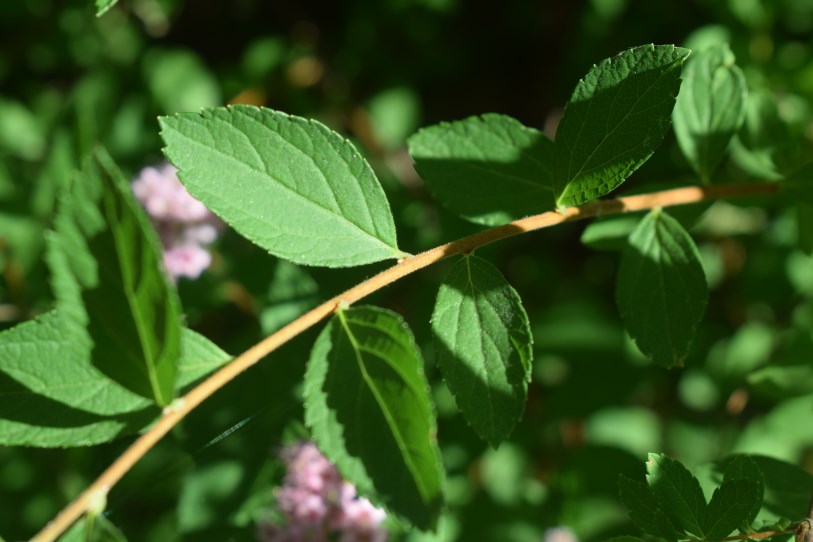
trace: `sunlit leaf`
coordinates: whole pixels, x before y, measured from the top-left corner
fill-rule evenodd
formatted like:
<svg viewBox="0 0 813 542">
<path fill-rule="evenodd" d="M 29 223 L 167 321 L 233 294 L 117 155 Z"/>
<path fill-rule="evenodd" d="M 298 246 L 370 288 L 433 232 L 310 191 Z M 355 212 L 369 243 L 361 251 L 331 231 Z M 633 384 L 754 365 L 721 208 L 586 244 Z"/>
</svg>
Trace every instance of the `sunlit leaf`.
<svg viewBox="0 0 813 542">
<path fill-rule="evenodd" d="M 578 84 L 569 101 L 557 129 L 555 144 L 555 188 L 558 206 L 571 206 L 583 203 L 607 194 L 618 186 L 649 158 L 661 142 L 670 125 L 670 117 L 680 85 L 680 69 L 691 51 L 677 47 L 648 45 L 627 50 L 594 66 Z"/>
<path fill-rule="evenodd" d="M 160 119 L 166 155 L 180 170 L 179 176 L 190 192 L 244 236 L 276 256 L 301 264 L 343 267 L 402 257 L 403 253 L 397 247 L 394 223 L 386 197 L 371 168 L 350 143 L 320 123 L 263 108 L 235 106 L 205 110 L 200 113 L 184 113 Z"/>
</svg>

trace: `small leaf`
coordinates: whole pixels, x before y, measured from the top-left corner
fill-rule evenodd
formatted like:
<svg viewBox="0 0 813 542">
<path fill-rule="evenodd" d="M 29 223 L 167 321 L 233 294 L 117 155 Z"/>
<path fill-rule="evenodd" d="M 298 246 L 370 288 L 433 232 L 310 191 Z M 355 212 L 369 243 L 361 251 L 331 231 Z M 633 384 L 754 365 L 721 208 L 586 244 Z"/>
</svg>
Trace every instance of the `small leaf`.
<svg viewBox="0 0 813 542">
<path fill-rule="evenodd" d="M 56 222 L 57 237 L 48 249 L 62 254 L 51 254 L 50 259 L 54 274 L 54 289 L 60 302 L 62 314 L 67 316 L 76 312 L 77 323 L 86 327 L 93 344 L 93 363 L 104 373 L 132 391 L 152 399 L 160 406 L 166 406 L 174 396 L 176 366 L 180 351 L 180 303 L 161 266 L 162 256 L 157 237 L 129 188 L 106 154 L 99 154 L 87 163 L 62 202 Z"/>
<path fill-rule="evenodd" d="M 409 148 L 417 171 L 432 194 L 444 205 L 461 216 L 474 222 L 490 225 L 504 224 L 523 217 L 554 209 L 552 168 L 554 158 L 552 141 L 540 131 L 524 126 L 512 117 L 495 114 L 487 114 L 450 123 L 443 123 L 422 129 L 408 140 Z"/>
<path fill-rule="evenodd" d="M 698 480 L 679 462 L 664 455 L 656 454 L 649 454 L 647 465 L 647 481 L 661 508 L 670 518 L 680 532 L 684 532 L 703 538 L 703 527 L 706 515 L 706 502 Z"/>
<path fill-rule="evenodd" d="M 74 524 L 59 540 L 61 542 L 127 542 L 126 538 L 117 527 L 103 516 L 94 514 L 87 514 L 79 521 Z"/>
<path fill-rule="evenodd" d="M 607 194 L 618 186 L 648 159 L 660 144 L 670 124 L 670 117 L 680 85 L 680 68 L 691 51 L 673 46 L 648 45 L 627 50 L 594 66 L 578 84 L 567 106 L 558 127 L 555 142 L 555 184 L 557 196 L 557 206 L 575 206 Z"/>
<path fill-rule="evenodd" d="M 618 273 L 616 299 L 625 327 L 642 352 L 658 364 L 666 367 L 681 366 L 688 352 L 696 328 L 703 316 L 708 295 L 705 276 L 696 246 L 689 235 L 678 222 L 660 209 L 656 209 L 645 216 L 629 238 L 629 245 L 623 253 Z"/>
<path fill-rule="evenodd" d="M 442 474 L 435 434 L 435 418 L 423 372 L 423 361 L 406 324 L 398 314 L 375 307 L 356 307 L 338 312 L 319 336 L 312 350 L 305 379 L 305 418 L 320 449 L 360 491 L 375 498 L 422 529 L 434 528 L 442 501 Z"/>
<path fill-rule="evenodd" d="M 765 480 L 762 472 L 756 463 L 747 455 L 740 455 L 735 456 L 726 466 L 723 479 L 723 483 L 738 480 L 747 480 L 753 483 L 756 491 L 756 498 L 752 506 L 741 525 L 737 525 L 741 532 L 748 532 L 762 507 L 765 489 Z"/>
<path fill-rule="evenodd" d="M 643 531 L 648 534 L 671 541 L 677 540 L 677 532 L 658 503 L 653 492 L 646 484 L 620 474 L 618 482 L 620 500 L 627 509 L 631 520 Z"/>
<path fill-rule="evenodd" d="M 397 247 L 394 223 L 386 197 L 371 168 L 350 143 L 320 123 L 266 109 L 247 106 L 234 106 L 160 118 L 166 156 L 180 169 L 179 176 L 190 192 L 244 236 L 272 254 L 299 264 L 341 267 L 366 264 L 405 255 Z"/>
<path fill-rule="evenodd" d="M 454 395 L 463 414 L 478 434 L 496 448 L 500 442 L 509 436 L 524 411 L 532 359 L 532 339 L 528 318 L 517 293 L 494 266 L 479 257 L 467 255 L 458 260 L 448 273 L 440 287 L 431 321 L 434 334 L 437 360 L 447 384 Z"/>
<path fill-rule="evenodd" d="M 721 44 L 692 54 L 683 69 L 683 80 L 672 116 L 675 132 L 681 149 L 703 182 L 708 182 L 722 159 L 732 138 L 743 123 L 746 109 L 747 87 L 744 75 L 735 62 L 735 57 L 726 44 Z"/>
<path fill-rule="evenodd" d="M 117 4 L 118 0 L 95 0 L 96 8 L 96 13 L 97 17 L 102 15 L 110 9 L 116 4 Z"/>
<path fill-rule="evenodd" d="M 744 479 L 739 479 L 724 482 L 714 493 L 706 511 L 705 521 L 703 525 L 704 539 L 710 541 L 722 540 L 733 531 L 747 522 L 755 507 L 758 512 L 761 503 L 761 499 L 758 493 L 759 489 L 755 481 Z"/>
</svg>

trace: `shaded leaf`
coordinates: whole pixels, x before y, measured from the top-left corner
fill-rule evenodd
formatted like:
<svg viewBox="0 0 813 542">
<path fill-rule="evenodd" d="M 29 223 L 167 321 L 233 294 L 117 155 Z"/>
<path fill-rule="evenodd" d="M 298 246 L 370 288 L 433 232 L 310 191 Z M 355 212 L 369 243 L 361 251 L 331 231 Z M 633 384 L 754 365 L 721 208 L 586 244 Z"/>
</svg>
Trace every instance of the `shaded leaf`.
<svg viewBox="0 0 813 542">
<path fill-rule="evenodd" d="M 764 477 L 762 472 L 754 461 L 747 455 L 735 455 L 726 466 L 723 479 L 723 483 L 738 480 L 746 480 L 752 482 L 755 489 L 755 499 L 742 524 L 738 526 L 742 532 L 746 532 L 748 528 L 756 518 L 761 508 L 764 494 L 765 487 Z"/>
<path fill-rule="evenodd" d="M 554 209 L 552 168 L 554 160 L 554 146 L 552 141 L 540 131 L 526 127 L 511 117 L 495 114 L 487 114 L 449 123 L 444 123 L 424 128 L 408 139 L 409 147 L 417 171 L 437 200 L 461 216 L 475 222 L 490 225 L 504 224 L 523 217 Z"/>
<path fill-rule="evenodd" d="M 755 481 L 746 479 L 737 479 L 726 481 L 718 488 L 714 492 L 707 509 L 703 530 L 705 540 L 713 541 L 721 540 L 729 535 L 734 530 L 748 522 L 754 508 L 758 511 L 761 504 L 758 485 Z"/>
<path fill-rule="evenodd" d="M 708 295 L 706 280 L 697 249 L 692 239 L 679 223 L 660 209 L 656 209 L 646 215 L 629 238 L 629 245 L 623 253 L 617 277 L 616 299 L 625 327 L 642 352 L 659 364 L 667 367 L 683 365 L 696 329 L 704 313 Z"/>
<path fill-rule="evenodd" d="M 435 417 L 429 397 L 427 383 L 423 374 L 423 362 L 407 325 L 398 314 L 375 307 L 354 307 L 337 313 L 319 336 L 312 350 L 305 379 L 305 418 L 320 449 L 361 492 L 384 504 L 422 529 L 434 528 L 440 511 L 442 474 L 435 434 Z"/>
<path fill-rule="evenodd" d="M 602 218 L 594 221 L 587 225 L 581 236 L 581 242 L 585 245 L 595 250 L 616 251 L 620 251 L 627 247 L 629 235 L 634 231 L 641 219 L 637 216 L 618 216 L 616 217 Z"/>
<path fill-rule="evenodd" d="M 648 534 L 665 539 L 671 542 L 677 540 L 678 533 L 658 503 L 653 492 L 646 484 L 620 474 L 618 482 L 619 490 L 619 497 L 622 503 L 627 509 L 631 520 L 643 531 Z"/>
<path fill-rule="evenodd" d="M 661 142 L 670 124 L 670 117 L 680 85 L 680 68 L 691 51 L 677 47 L 648 45 L 627 50 L 594 66 L 578 84 L 567 105 L 558 127 L 555 142 L 555 189 L 557 196 L 557 206 L 573 206 L 595 199 L 608 193 L 618 186 L 650 157 Z"/>
<path fill-rule="evenodd" d="M 527 316 L 517 293 L 494 266 L 479 257 L 467 255 L 459 259 L 450 270 L 439 289 L 431 321 L 435 340 L 437 361 L 447 384 L 454 395 L 461 411 L 477 433 L 495 447 L 510 434 L 524 411 L 532 359 L 532 337 Z"/>
<path fill-rule="evenodd" d="M 662 509 L 669 517 L 680 532 L 684 532 L 703 538 L 703 527 L 706 515 L 706 502 L 698 480 L 679 462 L 661 454 L 649 454 L 647 465 L 647 482 Z"/>
<path fill-rule="evenodd" d="M 23 323 L 0 334 L 0 444 L 12 446 L 63 447 L 99 444 L 140 430 L 151 423 L 161 412 L 152 402 L 129 391 L 101 373 L 90 361 L 91 344 L 86 336 L 76 332 L 76 325 L 57 311 L 51 311 L 31 321 Z M 188 385 L 228 361 L 229 356 L 200 334 L 184 329 L 182 335 L 182 355 L 179 362 L 177 383 L 179 387 Z"/>
<path fill-rule="evenodd" d="M 266 109 L 247 106 L 234 106 L 160 118 L 166 156 L 180 169 L 179 176 L 190 192 L 244 236 L 276 256 L 301 264 L 340 267 L 364 264 L 405 255 L 397 247 L 394 223 L 386 197 L 371 168 L 350 143 L 320 123 Z"/>
<path fill-rule="evenodd" d="M 49 259 L 54 275 L 54 289 L 62 308 L 61 314 L 75 317 L 78 325 L 86 327 L 93 345 L 92 362 L 105 374 L 133 392 L 152 399 L 160 406 L 166 405 L 173 399 L 177 361 L 180 354 L 180 303 L 162 268 L 162 255 L 157 236 L 133 196 L 128 185 L 107 156 L 100 153 L 86 164 L 60 205 L 56 225 L 57 236 L 48 248 L 52 253 Z"/>
<path fill-rule="evenodd" d="M 704 182 L 708 182 L 725 154 L 731 140 L 744 121 L 747 95 L 747 86 L 744 75 L 735 62 L 735 57 L 725 43 L 704 50 L 694 52 L 683 68 L 683 79 L 672 117 L 677 140 L 688 161 Z"/>
</svg>

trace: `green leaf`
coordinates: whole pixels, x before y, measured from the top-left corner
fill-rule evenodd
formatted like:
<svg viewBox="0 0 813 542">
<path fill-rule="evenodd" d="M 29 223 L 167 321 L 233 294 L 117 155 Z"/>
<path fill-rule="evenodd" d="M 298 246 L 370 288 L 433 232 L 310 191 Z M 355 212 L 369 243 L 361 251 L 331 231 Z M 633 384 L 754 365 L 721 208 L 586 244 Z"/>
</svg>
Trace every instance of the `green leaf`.
<svg viewBox="0 0 813 542">
<path fill-rule="evenodd" d="M 777 97 L 766 89 L 757 89 L 749 92 L 744 123 L 731 144 L 731 153 L 733 161 L 751 177 L 761 180 L 779 180 L 798 166 L 799 143 L 787 122 L 780 115 Z"/>
<path fill-rule="evenodd" d="M 696 328 L 703 316 L 708 295 L 706 280 L 697 249 L 692 239 L 679 223 L 660 209 L 656 209 L 646 215 L 629 238 L 629 245 L 623 253 L 618 273 L 616 297 L 620 313 L 627 331 L 644 354 L 665 367 L 681 366 L 688 352 Z"/>
<path fill-rule="evenodd" d="M 91 345 L 86 335 L 75 332 L 76 328 L 72 321 L 54 310 L 34 320 L 20 324 L 0 334 L 0 445 L 49 447 L 90 445 L 108 441 L 122 435 L 135 432 L 150 422 L 159 412 L 148 400 L 129 391 L 100 373 L 90 362 Z"/>
<path fill-rule="evenodd" d="M 479 257 L 467 255 L 459 259 L 450 270 L 439 289 L 431 321 L 434 336 L 437 361 L 449 388 L 454 395 L 461 411 L 478 434 L 496 448 L 513 430 L 524 410 L 532 360 L 532 338 L 528 318 L 517 293 L 494 266 Z"/>
<path fill-rule="evenodd" d="M 97 0 L 95 1 L 97 13 L 96 11 L 97 17 L 102 15 L 110 9 L 116 4 L 117 4 L 118 0 Z"/>
<path fill-rule="evenodd" d="M 137 432 L 152 422 L 161 412 L 150 401 L 129 391 L 104 375 L 91 362 L 91 345 L 86 335 L 78 333 L 75 322 L 56 311 L 51 311 L 32 321 L 23 323 L 0 334 L 0 445 L 50 447 L 86 446 L 110 441 L 118 437 Z M 182 336 L 182 351 L 178 371 L 178 387 L 186 386 L 227 362 L 230 357 L 200 334 L 184 329 Z"/>
<path fill-rule="evenodd" d="M 627 50 L 594 66 L 578 84 L 567 106 L 558 127 L 555 142 L 555 187 L 557 195 L 557 206 L 575 206 L 607 194 L 618 186 L 649 158 L 660 143 L 668 129 L 670 116 L 680 84 L 681 65 L 689 54 L 689 50 L 676 47 L 647 45 Z"/>
<path fill-rule="evenodd" d="M 622 503 L 627 509 L 631 520 L 643 531 L 654 536 L 671 541 L 677 540 L 677 532 L 658 503 L 653 492 L 646 484 L 619 474 L 618 484 L 619 488 L 619 497 Z"/>
<path fill-rule="evenodd" d="M 54 274 L 54 286 L 63 314 L 75 314 L 78 324 L 86 327 L 93 345 L 92 362 L 106 375 L 136 393 L 153 400 L 160 406 L 168 405 L 174 395 L 176 366 L 180 351 L 180 303 L 162 268 L 162 256 L 157 236 L 131 192 L 129 187 L 106 154 L 98 153 L 83 169 L 72 184 L 69 194 L 61 202 L 56 223 L 57 236 L 50 249 L 62 254 L 52 254 L 50 258 Z"/>
<path fill-rule="evenodd" d="M 236 106 L 160 118 L 166 155 L 180 170 L 179 176 L 190 192 L 244 236 L 276 256 L 301 264 L 340 267 L 358 265 L 405 256 L 397 247 L 394 223 L 386 197 L 371 168 L 350 143 L 320 123 L 263 108 Z"/>
<path fill-rule="evenodd" d="M 672 116 L 675 131 L 680 148 L 703 182 L 708 182 L 725 154 L 731 140 L 744 121 L 746 108 L 747 86 L 744 75 L 735 62 L 735 57 L 726 44 L 722 44 L 694 53 L 683 68 L 683 80 Z"/>
<path fill-rule="evenodd" d="M 746 532 L 747 528 L 751 525 L 756 518 L 762 506 L 765 488 L 765 480 L 762 472 L 756 463 L 747 455 L 735 455 L 725 468 L 723 483 L 740 480 L 745 480 L 751 482 L 755 491 L 755 497 L 751 507 L 741 524 L 737 526 L 741 531 Z"/>
<path fill-rule="evenodd" d="M 61 542 L 127 542 L 126 538 L 117 527 L 103 516 L 95 514 L 86 514 L 82 519 L 74 524 L 59 540 Z"/>
<path fill-rule="evenodd" d="M 408 140 L 409 148 L 416 169 L 435 198 L 454 212 L 471 221 L 488 225 L 504 224 L 523 217 L 554 209 L 552 168 L 554 159 L 554 146 L 551 140 L 541 132 L 524 126 L 512 117 L 495 114 L 487 114 L 450 123 L 443 123 L 422 129 Z"/>
<path fill-rule="evenodd" d="M 34 161 L 42 157 L 46 149 L 46 136 L 45 131 L 36 115 L 22 103 L 0 97 L 0 150 L 25 160 Z"/>
<path fill-rule="evenodd" d="M 761 500 L 756 482 L 745 479 L 739 479 L 725 482 L 715 490 L 706 510 L 705 521 L 703 525 L 704 539 L 711 541 L 721 540 L 729 535 L 733 531 L 747 522 L 756 505 L 757 512 L 761 504 Z"/>
<path fill-rule="evenodd" d="M 661 508 L 669 517 L 680 532 L 684 532 L 703 538 L 703 527 L 706 515 L 706 502 L 698 480 L 679 462 L 661 454 L 649 454 L 647 465 L 647 481 Z"/>
<path fill-rule="evenodd" d="M 641 220 L 639 216 L 618 216 L 616 217 L 600 218 L 588 224 L 581 236 L 581 241 L 584 245 L 596 250 L 611 251 L 620 251 L 627 247 L 629 237 Z"/>
<path fill-rule="evenodd" d="M 226 353 L 204 336 L 190 329 L 183 328 L 181 338 L 181 355 L 178 361 L 178 371 L 176 381 L 176 390 L 178 391 L 189 386 L 195 382 L 231 361 L 232 356 Z"/>
<path fill-rule="evenodd" d="M 263 333 L 269 335 L 291 322 L 304 313 L 317 305 L 321 299 L 318 294 L 319 289 L 317 281 L 313 277 L 300 267 L 281 259 L 276 265 L 272 279 L 268 287 L 268 303 L 260 314 L 260 320 Z"/>
<path fill-rule="evenodd" d="M 356 307 L 338 312 L 319 336 L 312 350 L 305 379 L 305 418 L 320 449 L 361 492 L 369 494 L 422 529 L 432 528 L 436 523 L 442 502 L 442 473 L 435 433 L 435 418 L 423 370 L 423 361 L 405 322 L 395 313 L 374 307 Z"/>
</svg>

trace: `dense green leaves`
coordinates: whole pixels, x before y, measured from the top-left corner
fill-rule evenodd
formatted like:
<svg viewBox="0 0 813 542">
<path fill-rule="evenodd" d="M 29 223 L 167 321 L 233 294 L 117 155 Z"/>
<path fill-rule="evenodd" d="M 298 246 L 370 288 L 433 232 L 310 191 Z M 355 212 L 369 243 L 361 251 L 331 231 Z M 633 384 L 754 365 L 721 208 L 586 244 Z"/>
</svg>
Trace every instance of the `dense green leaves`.
<svg viewBox="0 0 813 542">
<path fill-rule="evenodd" d="M 627 50 L 594 66 L 578 84 L 566 108 L 557 130 L 555 145 L 555 183 L 558 207 L 577 205 L 607 194 L 619 185 L 650 157 L 661 141 L 669 126 L 670 115 L 679 89 L 681 65 L 689 54 L 689 50 L 670 46 L 658 46 L 648 45 Z"/>
<path fill-rule="evenodd" d="M 86 325 L 93 347 L 92 353 L 93 363 L 105 374 L 133 392 L 152 399 L 162 407 L 173 399 L 177 358 L 180 354 L 180 303 L 161 268 L 161 253 L 157 237 L 124 181 L 105 155 L 100 154 L 89 162 L 71 186 L 70 193 L 62 200 L 56 225 L 57 238 L 50 248 L 62 253 L 51 257 L 51 264 L 55 269 L 54 288 L 59 299 L 73 311 L 83 307 L 84 313 L 77 316 L 80 325 Z"/>
<path fill-rule="evenodd" d="M 180 170 L 179 176 L 191 193 L 247 238 L 277 256 L 300 264 L 339 267 L 358 265 L 404 256 L 397 247 L 394 223 L 386 197 L 371 168 L 350 143 L 320 123 L 263 108 L 236 106 L 160 118 L 166 155 Z"/>
<path fill-rule="evenodd" d="M 517 293 L 494 266 L 479 257 L 467 255 L 459 259 L 450 270 L 440 287 L 432 316 L 432 327 L 435 337 L 436 357 L 446 382 L 456 399 L 461 411 L 477 433 L 495 447 L 509 436 L 524 410 L 532 358 L 532 339 L 528 318 Z"/>
<path fill-rule="evenodd" d="M 409 139 L 409 149 L 417 170 L 434 196 L 451 210 L 472 221 L 490 225 L 497 225 L 554 208 L 552 168 L 554 145 L 542 132 L 526 127 L 511 117 L 495 114 L 488 114 L 450 123 L 443 123 L 423 129 Z"/>
<path fill-rule="evenodd" d="M 623 253 L 618 273 L 616 296 L 619 310 L 627 330 L 642 352 L 659 364 L 668 367 L 681 365 L 687 354 L 696 328 L 704 313 L 708 293 L 705 276 L 696 247 L 690 236 L 677 221 L 657 208 L 645 216 L 630 236 L 629 245 Z"/>
<path fill-rule="evenodd" d="M 727 45 L 719 45 L 694 53 L 683 68 L 683 80 L 673 113 L 674 128 L 680 147 L 692 166 L 704 182 L 709 182 L 712 174 L 722 159 L 732 138 L 742 124 L 745 117 L 747 92 L 745 77 L 735 62 L 735 58 Z"/>
<path fill-rule="evenodd" d="M 409 328 L 397 314 L 374 307 L 356 307 L 339 311 L 319 336 L 312 350 L 305 381 L 305 416 L 314 438 L 326 456 L 338 466 L 344 476 L 357 485 L 363 493 L 369 493 L 422 529 L 434 528 L 442 501 L 442 475 L 435 435 L 435 419 L 423 370 L 423 362 Z"/>
</svg>

